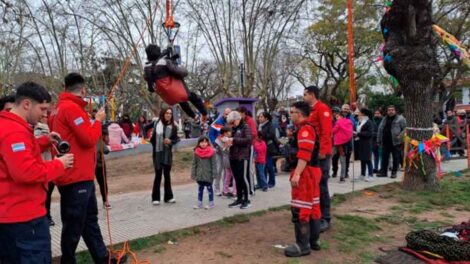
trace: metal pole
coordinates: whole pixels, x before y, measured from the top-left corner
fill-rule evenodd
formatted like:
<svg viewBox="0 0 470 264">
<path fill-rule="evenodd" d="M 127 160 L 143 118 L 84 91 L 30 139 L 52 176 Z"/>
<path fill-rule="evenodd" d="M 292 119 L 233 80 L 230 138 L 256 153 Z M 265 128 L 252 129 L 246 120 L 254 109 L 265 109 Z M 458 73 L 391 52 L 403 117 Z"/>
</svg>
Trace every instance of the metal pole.
<svg viewBox="0 0 470 264">
<path fill-rule="evenodd" d="M 466 152 L 467 156 L 467 168 L 470 168 L 470 141 L 469 126 L 470 126 L 468 123 L 466 126 L 466 146 L 467 154 Z"/>
<path fill-rule="evenodd" d="M 354 59 L 354 47 L 353 24 L 353 5 L 352 0 L 347 0 L 348 25 L 348 50 L 349 72 L 349 82 L 350 100 L 350 104 L 355 103 L 356 101 L 356 89 L 355 82 Z"/>
<path fill-rule="evenodd" d="M 240 66 L 240 96 L 244 93 L 242 93 L 244 89 L 244 63 L 241 63 Z"/>
</svg>

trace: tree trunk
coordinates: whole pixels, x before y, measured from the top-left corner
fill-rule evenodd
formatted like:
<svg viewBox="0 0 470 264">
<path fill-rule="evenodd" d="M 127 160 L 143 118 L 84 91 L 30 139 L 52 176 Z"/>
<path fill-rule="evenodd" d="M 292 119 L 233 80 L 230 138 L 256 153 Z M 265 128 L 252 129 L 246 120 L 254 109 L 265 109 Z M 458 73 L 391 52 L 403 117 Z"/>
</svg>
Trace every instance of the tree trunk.
<svg viewBox="0 0 470 264">
<path fill-rule="evenodd" d="M 431 93 L 432 82 L 411 81 L 405 84 L 401 84 L 403 88 L 405 100 L 405 107 L 404 116 L 406 117 L 408 126 L 423 128 L 432 128 L 432 96 L 424 96 Z M 436 171 L 436 163 L 433 157 L 423 153 L 423 161 L 421 164 L 421 160 L 415 160 L 415 162 L 418 166 L 418 168 L 412 166 L 410 169 L 407 164 L 403 186 L 406 190 L 438 190 L 439 187 L 437 182 Z M 424 141 L 432 137 L 432 130 L 420 131 L 409 129 L 407 131 L 409 137 L 420 141 Z"/>
<path fill-rule="evenodd" d="M 408 136 L 421 142 L 430 139 L 432 135 L 432 121 L 432 97 L 433 77 L 439 69 L 437 63 L 435 43 L 432 28 L 432 3 L 428 0 L 394 0 L 390 9 L 383 17 L 381 25 L 385 41 L 384 56 L 384 66 L 388 73 L 395 77 L 400 82 L 405 100 L 405 115 L 408 127 L 423 128 L 429 130 L 408 130 Z M 416 166 L 407 167 L 403 184 L 404 189 L 411 190 L 438 190 L 439 186 L 436 177 L 436 162 L 431 155 L 423 153 L 421 158 L 414 159 Z"/>
</svg>

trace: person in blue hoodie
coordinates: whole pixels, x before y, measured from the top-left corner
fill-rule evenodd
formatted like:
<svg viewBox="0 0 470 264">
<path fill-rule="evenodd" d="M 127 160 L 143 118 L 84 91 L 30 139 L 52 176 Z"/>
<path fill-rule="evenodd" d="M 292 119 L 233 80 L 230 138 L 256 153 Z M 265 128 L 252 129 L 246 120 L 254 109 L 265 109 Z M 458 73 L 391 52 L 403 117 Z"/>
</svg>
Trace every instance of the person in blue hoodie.
<svg viewBox="0 0 470 264">
<path fill-rule="evenodd" d="M 222 115 L 221 115 L 211 124 L 208 135 L 211 143 L 213 145 L 215 142 L 220 133 L 220 129 L 227 125 L 227 123 L 226 119 L 229 114 L 232 110 L 230 108 L 226 108 L 223 113 Z"/>
</svg>

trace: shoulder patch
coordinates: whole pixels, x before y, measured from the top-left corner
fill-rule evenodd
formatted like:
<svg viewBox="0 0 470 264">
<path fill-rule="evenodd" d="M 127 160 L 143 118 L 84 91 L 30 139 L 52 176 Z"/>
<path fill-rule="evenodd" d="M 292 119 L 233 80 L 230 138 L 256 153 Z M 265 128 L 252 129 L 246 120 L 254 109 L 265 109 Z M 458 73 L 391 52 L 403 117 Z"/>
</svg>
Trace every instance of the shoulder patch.
<svg viewBox="0 0 470 264">
<path fill-rule="evenodd" d="M 325 111 L 324 114 L 325 117 L 329 117 L 330 115 L 331 114 L 327 111 Z"/>
<path fill-rule="evenodd" d="M 18 152 L 25 151 L 26 149 L 25 144 L 22 142 L 18 142 L 20 143 L 15 143 L 11 145 L 13 153 L 14 152 Z"/>
<path fill-rule="evenodd" d="M 303 137 L 308 137 L 309 136 L 309 132 L 307 131 L 303 131 L 301 135 Z"/>
<path fill-rule="evenodd" d="M 84 121 L 82 117 L 80 117 L 76 119 L 75 118 L 74 122 L 76 126 L 77 126 L 81 125 Z"/>
</svg>

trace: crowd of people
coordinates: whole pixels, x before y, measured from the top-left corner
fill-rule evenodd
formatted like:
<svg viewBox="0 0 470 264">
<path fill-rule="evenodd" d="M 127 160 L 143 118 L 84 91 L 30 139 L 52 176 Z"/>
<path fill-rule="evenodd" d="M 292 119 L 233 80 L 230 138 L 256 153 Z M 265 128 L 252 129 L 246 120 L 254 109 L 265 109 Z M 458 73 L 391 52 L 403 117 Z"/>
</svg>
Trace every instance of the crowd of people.
<svg viewBox="0 0 470 264">
<path fill-rule="evenodd" d="M 39 258 L 44 258 L 43 263 L 51 263 L 49 226 L 55 225 L 50 213 L 51 195 L 55 185 L 60 193 L 61 220 L 63 224 L 61 240 L 61 263 L 75 263 L 75 253 L 80 237 L 84 239 L 95 263 L 104 263 L 114 259 L 105 247 L 98 223 L 98 209 L 96 200 L 94 178 L 98 182 L 104 208 L 111 209 L 107 193 L 105 154 L 109 152 L 107 146 L 128 143 L 133 136 L 148 139 L 152 145 L 152 153 L 155 176 L 150 202 L 156 206 L 161 204 L 161 182 L 164 178 L 163 203 L 176 203 L 171 184 L 171 173 L 173 162 L 173 147 L 180 141 L 172 107 L 161 108 L 158 117 L 149 121 L 142 115 L 134 123 L 126 113 L 119 121 L 105 124 L 106 116 L 104 109 L 95 110 L 91 115 L 84 110 L 87 104 L 83 99 L 86 93 L 84 78 L 80 74 L 72 73 L 64 77 L 65 89 L 59 96 L 57 105 L 52 112 L 49 106 L 51 97 L 45 88 L 30 81 L 19 86 L 14 96 L 5 97 L 0 100 L 0 126 L 12 128 L 0 130 L 0 250 L 0 263 L 32 263 Z M 331 108 L 319 100 L 319 89 L 313 85 L 304 89 L 303 101 L 292 103 L 287 111 L 283 108 L 273 112 L 259 111 L 255 115 L 243 106 L 236 109 L 227 108 L 218 116 L 199 125 L 205 127 L 194 149 L 190 178 L 197 182 L 198 190 L 194 209 L 210 209 L 216 206 L 214 196 L 226 197 L 228 208 L 248 209 L 254 202 L 256 191 L 266 192 L 276 187 L 277 159 L 284 159 L 282 170 L 290 172 L 292 217 L 297 242 L 284 250 L 287 257 L 302 256 L 320 248 L 317 242 L 321 232 L 330 228 L 331 222 L 328 180 L 339 176 L 339 182 L 344 183 L 350 176 L 351 156 L 361 164 L 360 176 L 352 179 L 358 181 L 373 181 L 375 177 L 396 177 L 403 158 L 403 141 L 406 121 L 393 105 L 373 111 L 366 108 L 352 109 L 348 104 Z M 457 126 L 464 122 L 463 114 L 450 111 L 443 123 Z M 58 143 L 66 141 L 70 146 L 70 153 L 58 151 Z M 204 203 L 204 191 L 208 191 L 208 202 Z M 24 230 L 34 230 L 32 237 Z M 19 246 L 18 240 L 24 241 L 24 246 Z"/>
</svg>

